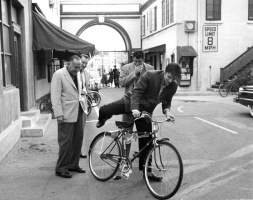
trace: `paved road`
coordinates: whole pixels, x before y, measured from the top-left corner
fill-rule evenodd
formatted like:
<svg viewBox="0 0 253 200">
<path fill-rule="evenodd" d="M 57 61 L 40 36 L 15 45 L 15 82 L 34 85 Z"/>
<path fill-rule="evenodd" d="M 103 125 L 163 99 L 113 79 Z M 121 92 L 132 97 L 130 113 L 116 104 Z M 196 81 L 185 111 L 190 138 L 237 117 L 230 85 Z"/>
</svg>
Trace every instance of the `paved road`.
<svg viewBox="0 0 253 200">
<path fill-rule="evenodd" d="M 163 125 L 161 137 L 169 137 L 171 141 L 178 149 L 183 159 L 184 165 L 184 177 L 181 188 L 178 192 L 172 199 L 181 200 L 198 200 L 253 199 L 253 153 L 253 125 L 251 117 L 247 108 L 232 102 L 232 96 L 225 98 L 216 95 L 212 96 L 175 96 L 172 105 L 172 111 L 176 117 L 176 124 L 168 123 Z M 123 179 L 118 181 L 110 180 L 106 182 L 100 182 L 95 180 L 90 173 L 87 160 L 83 158 L 79 164 L 87 169 L 87 174 L 74 174 L 73 179 L 63 179 L 54 175 L 54 169 L 58 151 L 56 129 L 56 121 L 53 120 L 43 138 L 21 138 L 4 160 L 0 164 L 0 200 L 32 199 L 73 200 L 111 200 L 126 199 L 130 200 L 143 199 L 154 199 L 148 191 L 144 181 L 142 178 L 142 173 L 137 170 L 137 162 L 134 163 L 133 173 L 128 180 Z M 121 116 L 115 116 L 100 129 L 95 128 L 97 117 L 96 109 L 93 109 L 91 114 L 88 119 L 86 130 L 85 146 L 82 151 L 87 152 L 88 147 L 94 137 L 100 132 L 104 130 L 112 130 L 116 129 L 113 120 L 120 120 Z M 117 99 L 123 95 L 123 88 L 108 89 L 99 90 L 103 100 L 101 105 Z M 159 105 L 154 112 L 154 116 L 161 117 L 161 106 Z M 137 144 L 133 144 L 131 151 L 137 150 Z"/>
</svg>

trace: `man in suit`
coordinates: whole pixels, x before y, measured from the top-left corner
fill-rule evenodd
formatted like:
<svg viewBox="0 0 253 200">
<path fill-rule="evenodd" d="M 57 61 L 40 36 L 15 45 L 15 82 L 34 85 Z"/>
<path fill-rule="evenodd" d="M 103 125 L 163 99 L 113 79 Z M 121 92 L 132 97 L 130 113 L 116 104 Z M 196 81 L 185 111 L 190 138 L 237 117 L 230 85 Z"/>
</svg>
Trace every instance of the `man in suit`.
<svg viewBox="0 0 253 200">
<path fill-rule="evenodd" d="M 119 79 L 119 83 L 121 87 L 125 87 L 125 94 L 130 91 L 132 91 L 134 87 L 140 78 L 145 72 L 150 70 L 154 70 L 154 67 L 148 64 L 144 63 L 145 57 L 145 55 L 143 51 L 142 50 L 138 50 L 134 52 L 132 56 L 133 60 L 134 61 L 130 63 L 123 66 L 121 70 L 120 78 Z M 122 121 L 134 122 L 133 118 L 131 113 L 129 114 L 123 114 Z M 128 144 L 127 145 L 127 155 L 129 155 L 129 152 L 131 144 L 132 143 Z M 129 130 L 133 130 L 133 126 L 129 128 Z M 139 142 L 141 140 L 140 138 Z"/>
<path fill-rule="evenodd" d="M 127 92 L 127 93 L 123 98 L 119 100 L 106 105 L 102 106 L 99 111 L 99 116 L 97 126 L 99 128 L 103 126 L 106 120 L 111 118 L 113 115 L 117 115 L 127 113 L 132 113 L 133 117 L 136 118 L 140 117 L 140 114 L 143 110 L 152 114 L 156 106 L 160 103 L 162 103 L 162 110 L 163 114 L 165 114 L 167 118 L 174 117 L 170 112 L 172 98 L 176 92 L 181 76 L 181 69 L 179 65 L 175 63 L 171 63 L 166 66 L 165 71 L 159 70 L 151 70 L 142 75 L 132 91 Z M 135 121 L 137 131 L 146 132 L 152 132 L 152 122 L 147 122 L 142 118 Z M 143 170 L 143 166 L 146 152 L 142 152 L 139 157 L 139 170 Z M 151 138 L 150 137 L 143 140 L 139 141 L 139 149 L 143 148 L 148 142 Z M 150 170 L 148 177 L 152 180 L 157 181 L 161 181 L 161 177 L 156 177 Z"/>
<path fill-rule="evenodd" d="M 55 115 L 57 119 L 58 123 L 58 135 L 59 151 L 59 155 L 55 170 L 57 176 L 65 178 L 72 178 L 70 171 L 75 172 L 81 173 L 85 173 L 85 170 L 79 166 L 79 158 L 81 150 L 83 139 L 83 129 L 84 124 L 83 115 L 85 108 L 85 99 L 81 96 L 82 88 L 82 84 L 79 76 L 76 76 L 80 70 L 81 60 L 78 56 L 75 55 L 70 57 L 68 65 L 65 67 L 56 71 L 53 76 L 51 84 L 51 99 Z"/>
<path fill-rule="evenodd" d="M 86 96 L 89 86 L 89 77 L 88 72 L 86 68 L 88 63 L 89 56 L 85 55 L 86 54 L 81 54 L 81 64 L 82 62 L 80 69 L 80 76 L 82 83 L 82 95 Z M 88 113 L 84 112 L 84 128 L 86 123 L 87 114 Z M 87 158 L 87 155 L 82 153 L 81 151 L 80 156 L 80 158 Z M 85 98 L 87 97 L 83 97 Z M 86 100 L 88 99 L 84 99 Z"/>
</svg>

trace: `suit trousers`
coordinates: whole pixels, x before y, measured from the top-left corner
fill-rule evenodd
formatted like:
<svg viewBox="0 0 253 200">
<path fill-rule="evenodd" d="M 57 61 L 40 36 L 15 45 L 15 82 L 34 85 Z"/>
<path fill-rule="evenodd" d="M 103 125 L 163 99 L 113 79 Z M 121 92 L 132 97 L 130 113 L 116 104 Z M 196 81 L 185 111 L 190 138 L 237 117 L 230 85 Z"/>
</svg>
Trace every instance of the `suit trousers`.
<svg viewBox="0 0 253 200">
<path fill-rule="evenodd" d="M 110 119 L 113 115 L 126 114 L 130 114 L 130 113 L 125 111 L 125 102 L 123 97 L 122 99 L 115 101 L 109 104 L 107 104 L 101 107 L 99 111 L 99 120 L 101 121 L 105 119 Z M 135 121 L 135 123 L 137 131 L 145 132 L 151 132 L 152 130 L 152 124 L 150 120 L 145 119 L 141 118 L 141 119 Z M 145 159 L 148 148 L 139 154 L 139 170 L 143 170 L 144 160 Z M 150 137 L 139 138 L 138 142 L 139 144 L 139 150 L 141 150 L 152 138 L 152 136 L 148 136 Z"/>
<path fill-rule="evenodd" d="M 62 123 L 58 123 L 58 135 L 59 151 L 59 155 L 58 160 L 56 166 L 56 172 L 64 172 L 68 170 L 68 168 L 76 169 L 79 164 L 79 160 L 83 141 L 84 121 L 83 116 L 84 118 L 84 113 L 81 107 L 81 105 L 79 105 L 79 111 L 78 115 L 77 122 L 71 123 L 64 122 Z"/>
</svg>

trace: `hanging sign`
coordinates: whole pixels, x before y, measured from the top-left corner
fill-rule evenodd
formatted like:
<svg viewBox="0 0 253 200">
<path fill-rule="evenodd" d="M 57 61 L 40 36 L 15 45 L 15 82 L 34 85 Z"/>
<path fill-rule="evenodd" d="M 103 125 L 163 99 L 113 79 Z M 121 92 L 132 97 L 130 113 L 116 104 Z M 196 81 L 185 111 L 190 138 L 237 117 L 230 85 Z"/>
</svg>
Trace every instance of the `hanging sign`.
<svg viewBox="0 0 253 200">
<path fill-rule="evenodd" d="M 216 25 L 208 26 L 210 25 L 204 25 L 203 28 L 203 35 L 202 42 L 203 46 L 202 51 L 205 52 L 217 52 L 218 50 L 218 26 Z"/>
</svg>

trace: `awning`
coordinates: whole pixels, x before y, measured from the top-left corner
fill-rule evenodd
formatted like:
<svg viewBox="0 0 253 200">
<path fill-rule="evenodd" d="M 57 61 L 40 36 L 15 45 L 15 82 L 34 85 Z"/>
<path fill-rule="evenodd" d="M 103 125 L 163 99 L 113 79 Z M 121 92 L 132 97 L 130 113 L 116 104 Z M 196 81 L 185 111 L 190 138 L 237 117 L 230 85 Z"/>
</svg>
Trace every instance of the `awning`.
<svg viewBox="0 0 253 200">
<path fill-rule="evenodd" d="M 158 46 L 150 48 L 150 49 L 143 50 L 145 54 L 146 53 L 154 53 L 161 52 L 161 53 L 165 52 L 166 48 L 166 45 L 164 44 L 159 46 Z"/>
<path fill-rule="evenodd" d="M 54 50 L 56 51 L 67 52 L 89 54 L 89 53 L 93 54 L 95 50 L 95 45 L 92 44 L 83 40 L 72 34 L 64 30 L 59 27 L 48 21 L 43 17 L 39 14 L 33 11 L 33 50 Z"/>
<path fill-rule="evenodd" d="M 198 55 L 195 50 L 194 50 L 192 46 L 177 46 L 177 52 L 178 58 L 185 57 L 197 57 Z"/>
</svg>

